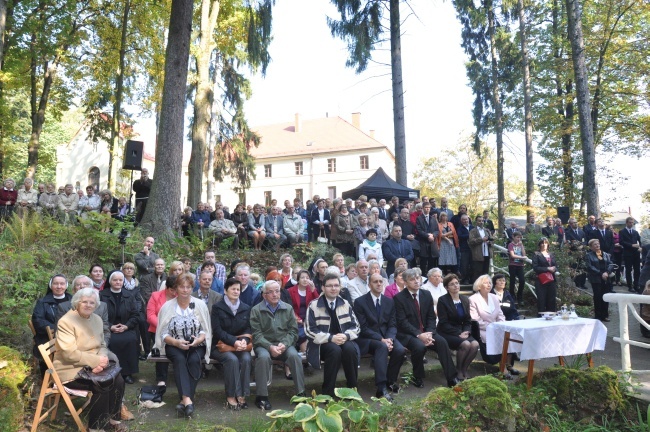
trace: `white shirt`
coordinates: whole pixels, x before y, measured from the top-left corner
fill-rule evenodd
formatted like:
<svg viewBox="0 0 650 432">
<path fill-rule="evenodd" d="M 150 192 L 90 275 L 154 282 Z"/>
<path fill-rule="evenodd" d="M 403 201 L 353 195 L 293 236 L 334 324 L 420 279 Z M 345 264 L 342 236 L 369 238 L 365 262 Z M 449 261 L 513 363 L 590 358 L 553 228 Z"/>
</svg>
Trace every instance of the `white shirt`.
<svg viewBox="0 0 650 432">
<path fill-rule="evenodd" d="M 484 241 L 482 245 L 483 257 L 489 256 L 489 252 L 487 242 Z M 483 238 L 486 236 L 485 231 L 482 227 L 477 227 L 477 229 L 481 238 Z"/>
</svg>

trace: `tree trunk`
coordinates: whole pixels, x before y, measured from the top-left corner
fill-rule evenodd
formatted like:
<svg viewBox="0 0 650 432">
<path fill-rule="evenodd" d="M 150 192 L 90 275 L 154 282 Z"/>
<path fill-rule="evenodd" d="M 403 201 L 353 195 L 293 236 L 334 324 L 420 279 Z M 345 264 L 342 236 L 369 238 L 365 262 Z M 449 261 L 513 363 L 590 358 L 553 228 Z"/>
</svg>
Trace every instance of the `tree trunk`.
<svg viewBox="0 0 650 432">
<path fill-rule="evenodd" d="M 172 0 L 165 61 L 165 69 L 159 133 L 156 149 L 156 170 L 148 203 L 141 225 L 145 230 L 158 239 L 172 239 L 180 224 L 180 209 L 184 128 L 184 114 L 192 23 L 193 0 Z"/>
<path fill-rule="evenodd" d="M 568 31 L 571 47 L 578 107 L 579 118 L 584 168 L 583 177 L 583 188 L 588 214 L 600 216 L 599 195 L 596 180 L 596 169 L 594 141 L 587 73 L 585 58 L 580 6 L 577 0 L 566 0 L 568 23 Z"/>
<path fill-rule="evenodd" d="M 192 149 L 188 169 L 188 191 L 187 206 L 196 207 L 197 203 L 202 200 L 202 188 L 208 137 L 210 127 L 212 104 L 214 96 L 212 81 L 210 77 L 210 63 L 212 52 L 214 48 L 214 32 L 220 4 L 218 0 L 202 0 L 201 7 L 201 24 L 198 49 L 196 55 L 197 82 L 194 103 L 194 114 L 192 128 Z M 208 178 L 212 174 L 208 172 Z"/>
<path fill-rule="evenodd" d="M 390 31 L 391 53 L 392 92 L 393 100 L 393 113 L 394 129 L 395 151 L 396 175 L 396 182 L 407 187 L 406 141 L 405 134 L 404 111 L 404 97 L 401 52 L 401 44 L 399 0 L 390 0 Z"/>
<path fill-rule="evenodd" d="M 526 167 L 526 198 L 527 216 L 530 217 L 533 213 L 534 174 L 533 157 L 533 142 L 532 119 L 531 96 L 531 87 L 526 25 L 525 16 L 524 4 L 523 0 L 518 0 L 519 27 L 522 58 L 523 81 L 524 97 L 524 115 L 525 137 Z"/>
<path fill-rule="evenodd" d="M 210 136 L 208 142 L 207 180 L 206 189 L 207 200 L 211 204 L 214 197 L 214 193 L 213 189 L 215 181 L 214 172 L 214 159 L 215 147 L 217 144 L 220 132 L 220 116 L 217 102 L 213 97 L 211 111 Z M 215 69 L 212 82 L 213 90 L 213 95 L 218 92 L 218 71 Z"/>
<path fill-rule="evenodd" d="M 488 29 L 490 40 L 491 61 L 492 95 L 495 112 L 496 153 L 497 159 L 497 189 L 498 225 L 500 230 L 505 229 L 505 203 L 504 180 L 503 130 L 503 117 L 502 106 L 500 98 L 500 91 L 497 58 L 495 34 L 495 19 L 493 2 L 490 0 L 485 3 L 487 7 L 488 21 Z"/>
<path fill-rule="evenodd" d="M 7 15 L 7 0 L 0 0 L 0 69 L 3 69 L 4 62 L 5 42 L 5 38 Z"/>
<path fill-rule="evenodd" d="M 127 26 L 129 18 L 130 6 L 130 0 L 125 0 L 123 17 L 119 56 L 119 65 L 116 79 L 115 98 L 115 103 L 113 107 L 113 122 L 111 130 L 111 135 L 109 143 L 108 189 L 114 190 L 116 176 L 113 176 L 114 151 L 120 136 L 121 126 L 121 104 L 123 96 L 123 86 L 125 63 L 125 59 L 127 39 Z"/>
<path fill-rule="evenodd" d="M 561 136 L 562 162 L 563 179 L 562 183 L 563 195 L 562 204 L 572 210 L 575 204 L 574 183 L 573 152 L 572 138 L 574 117 L 573 82 L 568 80 L 563 91 L 560 82 L 558 96 L 560 99 L 558 103 L 558 113 L 563 117 Z"/>
</svg>

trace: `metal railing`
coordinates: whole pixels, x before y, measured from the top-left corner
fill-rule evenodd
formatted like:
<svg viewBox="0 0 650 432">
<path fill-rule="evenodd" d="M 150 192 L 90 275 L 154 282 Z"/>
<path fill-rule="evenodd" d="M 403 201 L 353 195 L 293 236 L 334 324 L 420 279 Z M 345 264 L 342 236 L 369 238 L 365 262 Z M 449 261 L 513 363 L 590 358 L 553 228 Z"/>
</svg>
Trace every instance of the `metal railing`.
<svg viewBox="0 0 650 432">
<path fill-rule="evenodd" d="M 621 370 L 624 372 L 629 372 L 632 370 L 629 345 L 637 346 L 643 348 L 650 349 L 650 344 L 643 342 L 630 339 L 628 317 L 628 310 L 631 311 L 631 315 L 643 326 L 650 331 L 650 325 L 641 318 L 634 305 L 641 304 L 650 305 L 650 296 L 633 294 L 608 293 L 603 296 L 604 301 L 618 304 L 619 318 L 619 337 L 614 337 L 613 340 L 621 344 Z"/>
<path fill-rule="evenodd" d="M 494 265 L 494 261 L 492 258 L 490 265 L 490 272 L 493 276 L 495 268 L 499 272 L 503 273 L 509 277 L 509 270 L 506 268 L 501 268 Z M 493 249 L 496 251 L 508 254 L 508 249 L 497 244 L 493 244 Z M 526 281 L 524 283 L 526 288 L 537 298 L 535 287 Z M 525 273 L 524 278 L 526 279 L 530 274 L 534 272 L 532 269 Z M 526 263 L 532 265 L 532 260 L 528 258 L 524 258 Z"/>
</svg>

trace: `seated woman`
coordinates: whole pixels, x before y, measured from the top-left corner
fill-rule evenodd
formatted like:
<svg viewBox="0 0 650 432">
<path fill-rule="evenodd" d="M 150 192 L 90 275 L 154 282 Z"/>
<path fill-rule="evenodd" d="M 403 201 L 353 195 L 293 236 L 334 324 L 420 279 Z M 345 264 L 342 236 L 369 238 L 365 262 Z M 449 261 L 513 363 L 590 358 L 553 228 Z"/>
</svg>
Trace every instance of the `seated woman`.
<svg viewBox="0 0 650 432">
<path fill-rule="evenodd" d="M 107 280 L 110 288 L 100 292 L 100 300 L 107 304 L 108 312 L 108 320 L 110 324 L 111 336 L 109 348 L 119 359 L 122 375 L 126 383 L 131 384 L 135 383 L 131 375 L 139 372 L 138 356 L 139 352 L 139 342 L 137 334 L 137 328 L 139 324 L 140 309 L 135 296 L 129 291 L 123 289 L 124 277 L 122 272 L 117 270 L 110 273 Z"/>
<path fill-rule="evenodd" d="M 146 303 L 141 293 L 139 281 L 135 276 L 136 267 L 134 263 L 127 262 L 122 265 L 121 269 L 124 275 L 124 289 L 131 292 L 135 296 L 138 307 L 139 308 L 138 331 L 139 340 L 141 340 L 144 353 L 138 358 L 143 361 L 145 360 L 150 350 L 150 341 L 147 332 L 146 307 Z"/>
<path fill-rule="evenodd" d="M 247 347 L 252 340 L 252 331 L 250 327 L 250 307 L 239 300 L 241 284 L 236 278 L 230 278 L 226 280 L 224 291 L 225 296 L 211 308 L 211 322 L 213 333 L 212 339 L 215 345 L 211 352 L 211 357 L 219 361 L 223 366 L 225 388 L 227 399 L 226 405 L 230 410 L 245 409 L 249 408 L 245 398 L 250 395 L 251 354 Z M 220 351 L 215 346 L 220 341 L 233 349 Z"/>
<path fill-rule="evenodd" d="M 291 280 L 292 274 L 293 256 L 292 258 L 291 254 L 286 253 L 281 256 L 279 262 L 280 270 L 277 271 L 282 275 L 281 287 L 286 287 L 287 283 Z"/>
<path fill-rule="evenodd" d="M 299 271 L 297 276 L 298 280 L 298 284 L 288 290 L 291 300 L 291 302 L 298 325 L 298 340 L 296 348 L 302 353 L 306 353 L 307 343 L 307 338 L 304 331 L 304 322 L 308 306 L 311 301 L 319 297 L 319 295 L 312 281 L 308 271 L 304 270 Z"/>
<path fill-rule="evenodd" d="M 402 270 L 406 270 L 409 268 L 408 261 L 404 258 L 399 258 L 395 260 L 395 264 L 394 265 L 395 269 L 400 268 L 404 269 Z M 390 284 L 394 283 L 395 274 L 394 273 L 390 275 L 389 276 L 388 280 Z"/>
<path fill-rule="evenodd" d="M 89 276 L 93 283 L 93 287 L 101 292 L 104 288 L 105 282 L 104 276 L 105 272 L 102 266 L 98 264 L 93 264 L 89 271 Z"/>
<path fill-rule="evenodd" d="M 505 321 L 505 317 L 501 309 L 497 296 L 490 293 L 492 287 L 492 283 L 489 275 L 481 275 L 474 283 L 473 287 L 475 294 L 470 297 L 470 315 L 472 320 L 478 323 L 480 334 L 480 340 L 478 340 L 482 359 L 487 363 L 493 365 L 501 361 L 501 354 L 488 355 L 486 349 L 486 330 L 488 325 L 494 322 Z M 507 370 L 513 375 L 519 375 L 519 371 L 513 368 L 514 360 L 513 354 L 508 354 Z"/>
<path fill-rule="evenodd" d="M 200 269 L 200 273 L 207 272 L 211 273 L 213 277 L 212 282 L 210 289 L 216 292 L 222 296 L 224 292 L 224 286 L 223 282 L 220 278 L 216 277 L 216 267 L 214 263 L 207 261 L 201 265 Z M 194 290 L 197 291 L 200 289 L 200 282 L 198 277 L 194 284 Z"/>
<path fill-rule="evenodd" d="M 57 312 L 59 304 L 70 301 L 72 297 L 67 291 L 68 284 L 64 275 L 58 274 L 50 278 L 47 291 L 44 297 L 38 300 L 34 308 L 32 316 L 32 323 L 35 329 L 33 355 L 39 360 L 39 365 L 42 377 L 47 369 L 45 362 L 42 359 L 38 346 L 48 341 L 49 339 L 47 331 L 48 326 L 52 331 L 56 331 Z"/>
<path fill-rule="evenodd" d="M 427 282 L 422 285 L 421 289 L 425 289 L 431 293 L 434 301 L 434 309 L 436 306 L 438 301 L 441 296 L 447 293 L 443 281 L 443 273 L 440 268 L 434 267 L 428 271 L 427 276 Z"/>
<path fill-rule="evenodd" d="M 117 432 L 123 432 L 129 429 L 120 420 L 120 412 L 125 385 L 122 377 L 118 374 L 115 379 L 101 386 L 95 385 L 92 381 L 76 378 L 78 372 L 85 366 L 91 367 L 93 373 L 99 373 L 109 365 L 109 358 L 114 357 L 107 349 L 103 335 L 103 323 L 101 318 L 93 313 L 99 302 L 98 292 L 92 288 L 81 288 L 72 298 L 72 309 L 59 320 L 56 341 L 57 351 L 54 356 L 53 365 L 62 381 L 68 388 L 91 391 L 92 395 L 89 407 L 89 427 L 91 432 L 100 431 L 107 429 Z"/>
<path fill-rule="evenodd" d="M 505 317 L 506 321 L 515 320 L 519 320 L 520 316 L 517 310 L 514 298 L 509 291 L 505 290 L 506 284 L 506 278 L 504 274 L 496 273 L 492 279 L 493 287 L 491 294 L 496 295 L 500 303 L 501 309 Z"/>
<path fill-rule="evenodd" d="M 194 411 L 193 400 L 198 382 L 201 377 L 201 363 L 203 359 L 209 363 L 212 334 L 209 313 L 205 303 L 191 297 L 194 283 L 193 278 L 190 274 L 183 273 L 177 277 L 174 285 L 176 289 L 177 297 L 165 303 L 158 314 L 158 323 L 155 346 L 160 350 L 161 355 L 166 355 L 174 367 L 174 374 L 180 402 L 176 407 L 178 413 L 190 418 Z"/>
<path fill-rule="evenodd" d="M 350 263 L 345 269 L 345 275 L 341 277 L 341 280 L 342 286 L 347 287 L 348 283 L 352 280 L 357 277 L 356 267 L 356 263 Z"/>
<path fill-rule="evenodd" d="M 457 275 L 450 273 L 444 278 L 443 283 L 448 292 L 439 298 L 437 304 L 437 315 L 438 319 L 437 328 L 438 334 L 444 337 L 451 349 L 457 350 L 456 361 L 457 364 L 458 378 L 462 380 L 469 378 L 468 371 L 469 366 L 476 356 L 479 349 L 479 344 L 471 335 L 471 329 L 470 304 L 469 297 L 460 294 L 460 282 Z"/>
<path fill-rule="evenodd" d="M 383 255 L 381 245 L 377 240 L 378 233 L 376 229 L 371 228 L 366 231 L 366 239 L 359 244 L 358 255 L 360 261 L 361 259 L 370 260 L 369 255 L 372 253 L 376 255 L 376 259 L 381 267 L 383 264 Z"/>
<path fill-rule="evenodd" d="M 387 297 L 392 298 L 404 289 L 405 285 L 405 282 L 403 278 L 403 274 L 407 269 L 400 267 L 396 267 L 395 271 L 393 274 L 394 279 L 394 283 L 387 286 L 384 291 L 384 295 Z"/>
<path fill-rule="evenodd" d="M 168 272 L 167 277 L 168 278 L 172 276 L 177 276 L 185 272 L 185 265 L 183 262 L 179 261 L 173 261 L 170 265 Z M 166 289 L 166 281 L 162 281 L 159 290 L 162 291 Z"/>
<path fill-rule="evenodd" d="M 147 321 L 149 325 L 148 330 L 148 334 L 151 344 L 155 344 L 155 337 L 158 324 L 158 316 L 161 308 L 166 302 L 175 298 L 176 296 L 176 289 L 174 285 L 177 277 L 175 276 L 171 276 L 166 280 L 170 284 L 162 291 L 157 291 L 152 294 L 147 306 Z M 169 363 L 163 362 L 156 362 L 155 365 L 157 386 L 166 386 L 166 382 L 168 374 L 168 369 Z"/>
</svg>

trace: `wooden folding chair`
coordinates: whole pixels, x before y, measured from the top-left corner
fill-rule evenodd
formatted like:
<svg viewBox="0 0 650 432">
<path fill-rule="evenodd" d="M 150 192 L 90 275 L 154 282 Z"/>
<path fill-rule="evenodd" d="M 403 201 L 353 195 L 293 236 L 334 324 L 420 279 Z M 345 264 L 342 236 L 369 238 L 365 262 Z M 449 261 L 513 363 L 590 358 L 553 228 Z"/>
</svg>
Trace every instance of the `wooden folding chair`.
<svg viewBox="0 0 650 432">
<path fill-rule="evenodd" d="M 87 428 L 84 425 L 79 415 L 90 403 L 92 396 L 92 392 L 87 392 L 86 396 L 87 400 L 79 409 L 76 409 L 72 402 L 71 396 L 67 393 L 54 367 L 52 362 L 54 355 L 57 350 L 55 338 L 48 342 L 40 345 L 38 348 L 48 368 L 42 383 L 32 426 L 31 432 L 36 432 L 39 425 L 50 415 L 50 420 L 55 420 L 58 407 L 61 398 L 63 399 L 78 427 L 80 432 L 87 432 Z M 51 400 L 50 407 L 42 413 L 44 405 L 45 399 Z"/>
</svg>

